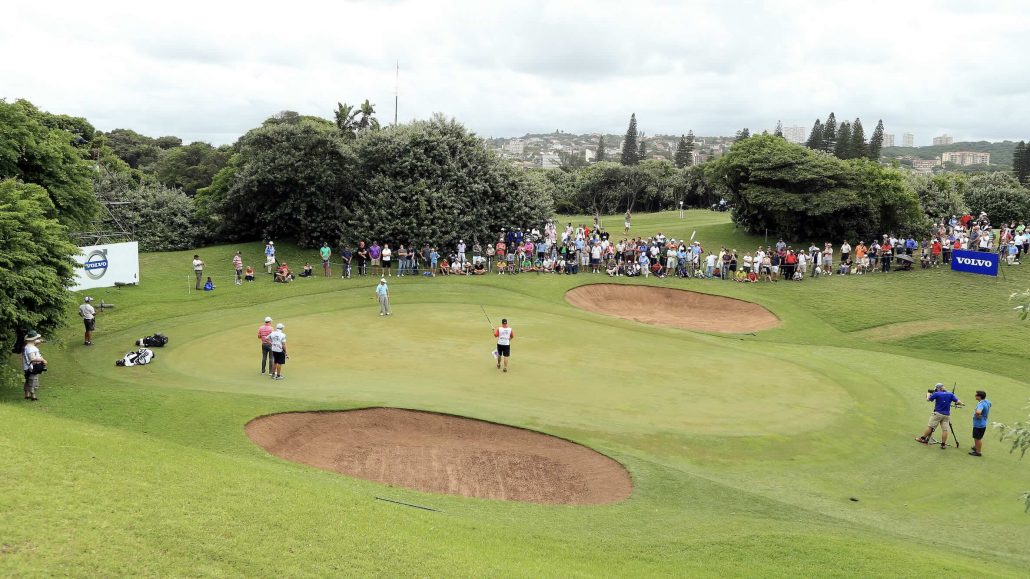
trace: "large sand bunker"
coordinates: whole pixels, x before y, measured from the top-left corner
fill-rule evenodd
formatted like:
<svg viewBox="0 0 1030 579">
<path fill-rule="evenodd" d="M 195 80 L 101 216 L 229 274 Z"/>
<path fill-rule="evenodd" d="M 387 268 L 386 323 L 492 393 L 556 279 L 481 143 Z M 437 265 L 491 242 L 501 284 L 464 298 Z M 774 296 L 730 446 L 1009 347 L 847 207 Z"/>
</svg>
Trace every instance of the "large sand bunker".
<svg viewBox="0 0 1030 579">
<path fill-rule="evenodd" d="M 731 333 L 745 333 L 772 328 L 779 325 L 780 321 L 772 312 L 757 304 L 736 299 L 677 289 L 649 286 L 610 284 L 591 284 L 574 288 L 566 293 L 566 300 L 572 305 L 590 311 L 645 323 L 694 330 Z"/>
<path fill-rule="evenodd" d="M 387 484 L 431 492 L 495 499 L 555 504 L 604 504 L 626 499 L 633 489 L 629 474 L 618 462 L 586 447 L 538 432 L 449 415 L 390 408 L 371 408 L 350 411 L 283 413 L 256 418 L 245 426 L 246 435 L 273 455 L 319 468 Z"/>
</svg>

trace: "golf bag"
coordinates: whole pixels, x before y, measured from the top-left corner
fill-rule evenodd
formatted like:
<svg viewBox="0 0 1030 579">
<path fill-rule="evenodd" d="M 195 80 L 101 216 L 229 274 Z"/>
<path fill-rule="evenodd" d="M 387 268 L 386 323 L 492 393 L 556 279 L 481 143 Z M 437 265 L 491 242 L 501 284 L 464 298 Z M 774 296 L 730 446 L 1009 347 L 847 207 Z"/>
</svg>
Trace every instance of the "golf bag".
<svg viewBox="0 0 1030 579">
<path fill-rule="evenodd" d="M 155 356 L 154 352 L 146 348 L 141 348 L 136 351 L 127 353 L 122 359 L 116 361 L 116 366 L 130 366 L 149 364 Z"/>
<path fill-rule="evenodd" d="M 168 337 L 161 333 L 157 333 L 140 339 L 135 342 L 135 345 L 147 347 L 162 347 L 166 345 L 168 341 Z"/>
</svg>

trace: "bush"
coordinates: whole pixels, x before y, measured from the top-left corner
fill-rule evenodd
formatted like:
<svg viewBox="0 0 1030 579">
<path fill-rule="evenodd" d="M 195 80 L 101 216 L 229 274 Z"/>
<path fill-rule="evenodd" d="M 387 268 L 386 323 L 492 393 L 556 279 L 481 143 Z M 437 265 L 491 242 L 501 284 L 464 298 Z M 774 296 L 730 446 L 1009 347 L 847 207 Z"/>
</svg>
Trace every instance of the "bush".
<svg viewBox="0 0 1030 579">
<path fill-rule="evenodd" d="M 987 174 L 976 175 L 969 178 L 969 186 L 965 193 L 965 200 L 972 213 L 986 212 L 992 223 L 998 224 L 1016 221 L 1025 220 L 1030 213 L 1030 191 L 1024 187 L 1009 173 L 996 172 Z"/>
<path fill-rule="evenodd" d="M 112 215 L 124 227 L 133 233 L 142 251 L 167 251 L 189 249 L 196 246 L 201 236 L 195 201 L 180 190 L 167 187 L 151 179 L 145 178 L 140 183 L 129 173 L 104 173 L 96 179 L 94 187 L 100 199 L 127 203 L 110 206 Z"/>
</svg>

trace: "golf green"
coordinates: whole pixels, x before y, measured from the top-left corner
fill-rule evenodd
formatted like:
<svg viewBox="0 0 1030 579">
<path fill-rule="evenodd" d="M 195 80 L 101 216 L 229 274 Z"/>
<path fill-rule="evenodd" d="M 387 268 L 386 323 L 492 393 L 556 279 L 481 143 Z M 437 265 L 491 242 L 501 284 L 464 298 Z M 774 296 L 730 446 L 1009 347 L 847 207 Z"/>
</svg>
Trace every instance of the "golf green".
<svg viewBox="0 0 1030 579">
<path fill-rule="evenodd" d="M 393 316 L 379 317 L 371 279 L 313 278 L 282 286 L 265 279 L 235 287 L 216 266 L 217 291 L 186 292 L 191 252 L 141 255 L 142 286 L 91 292 L 118 307 L 100 315 L 94 348 L 81 347 L 80 327 L 74 324 L 43 345 L 50 364 L 37 404 L 22 403 L 15 388 L 3 390 L 0 402 L 0 474 L 10 490 L 0 496 L 0 573 L 6 575 L 185 575 L 310 576 L 343 575 L 657 576 L 1025 576 L 1030 564 L 1030 520 L 1018 496 L 1030 488 L 1027 465 L 989 433 L 983 458 L 968 457 L 970 409 L 955 411 L 955 430 L 962 448 L 928 448 L 913 441 L 930 415 L 924 391 L 935 382 L 947 382 L 967 404 L 976 388 L 988 390 L 997 422 L 1025 420 L 1029 370 L 1024 325 L 1009 312 L 1008 293 L 1030 286 L 1030 273 L 1014 267 L 1002 281 L 937 270 L 761 284 L 669 279 L 629 280 L 589 274 L 390 279 Z M 370 407 L 394 407 L 445 413 L 538 431 L 589 447 L 623 464 L 633 482 L 627 499 L 596 505 L 531 504 L 415 491 L 314 468 L 271 455 L 247 437 L 244 427 L 256 417 L 296 411 L 345 410 Z M 566 302 L 567 291 L 589 283 L 614 283 L 690 290 L 757 303 L 774 314 L 780 325 L 752 333 L 732 334 L 665 327 L 583 310 Z M 763 240 L 737 232 L 722 213 L 634 215 L 634 229 L 685 238 L 693 232 L 709 246 L 752 247 Z M 261 375 L 257 329 L 266 315 L 285 324 L 290 356 L 280 382 Z M 152 364 L 128 369 L 113 365 L 138 339 L 157 330 L 171 337 Z M 505 317 L 515 329 L 509 373 L 496 370 L 491 327 Z M 228 264 L 237 248 L 256 260 L 262 244 L 197 249 L 206 262 Z M 277 242 L 291 263 L 311 259 L 307 252 Z"/>
</svg>

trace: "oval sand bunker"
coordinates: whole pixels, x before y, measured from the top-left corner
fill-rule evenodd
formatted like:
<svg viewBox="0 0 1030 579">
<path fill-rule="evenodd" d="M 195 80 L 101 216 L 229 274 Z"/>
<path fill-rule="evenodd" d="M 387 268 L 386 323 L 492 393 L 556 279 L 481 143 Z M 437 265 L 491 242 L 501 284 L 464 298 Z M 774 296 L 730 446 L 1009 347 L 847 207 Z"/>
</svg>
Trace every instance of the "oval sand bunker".
<svg viewBox="0 0 1030 579">
<path fill-rule="evenodd" d="M 736 299 L 677 289 L 649 286 L 610 284 L 591 284 L 574 288 L 567 292 L 565 298 L 571 305 L 590 311 L 645 323 L 694 330 L 731 333 L 744 333 L 772 328 L 780 325 L 780 320 L 771 312 L 760 305 Z"/>
<path fill-rule="evenodd" d="M 429 492 L 495 499 L 554 504 L 604 504 L 626 499 L 632 491 L 631 479 L 623 466 L 612 459 L 581 445 L 533 431 L 449 415 L 390 408 L 370 408 L 350 411 L 283 413 L 256 418 L 245 426 L 246 435 L 270 453 L 284 459 L 377 482 Z"/>
</svg>

